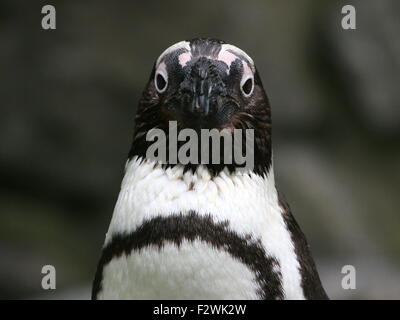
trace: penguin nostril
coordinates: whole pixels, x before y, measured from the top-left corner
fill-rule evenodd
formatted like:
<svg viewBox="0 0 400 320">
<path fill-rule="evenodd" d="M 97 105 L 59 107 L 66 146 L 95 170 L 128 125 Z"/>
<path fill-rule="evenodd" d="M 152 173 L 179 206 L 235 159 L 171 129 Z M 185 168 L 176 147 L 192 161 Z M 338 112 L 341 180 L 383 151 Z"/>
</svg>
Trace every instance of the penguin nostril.
<svg viewBox="0 0 400 320">
<path fill-rule="evenodd" d="M 199 75 L 201 79 L 206 79 L 208 74 L 207 70 L 206 69 L 202 69 L 199 71 Z"/>
</svg>

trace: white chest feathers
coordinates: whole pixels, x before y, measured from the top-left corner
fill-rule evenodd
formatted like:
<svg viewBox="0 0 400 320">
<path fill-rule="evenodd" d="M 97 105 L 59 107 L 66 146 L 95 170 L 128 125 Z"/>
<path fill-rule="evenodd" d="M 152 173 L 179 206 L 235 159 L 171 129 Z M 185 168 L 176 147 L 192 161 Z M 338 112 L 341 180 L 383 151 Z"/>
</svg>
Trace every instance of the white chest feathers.
<svg viewBox="0 0 400 320">
<path fill-rule="evenodd" d="M 183 173 L 183 167 L 177 167 L 165 169 L 155 163 L 134 158 L 126 165 L 126 171 L 105 242 L 104 249 L 109 257 L 105 258 L 97 298 L 112 299 L 254 299 L 263 298 L 263 291 L 277 298 L 294 299 L 304 299 L 298 262 L 291 237 L 283 218 L 274 181 L 273 169 L 265 178 L 252 173 L 234 173 L 222 172 L 216 177 L 211 177 L 206 168 L 199 167 L 195 174 L 189 172 Z M 120 244 L 114 245 L 115 238 L 119 238 Z M 112 250 L 121 250 L 112 257 Z M 261 275 L 269 268 L 265 276 Z"/>
</svg>

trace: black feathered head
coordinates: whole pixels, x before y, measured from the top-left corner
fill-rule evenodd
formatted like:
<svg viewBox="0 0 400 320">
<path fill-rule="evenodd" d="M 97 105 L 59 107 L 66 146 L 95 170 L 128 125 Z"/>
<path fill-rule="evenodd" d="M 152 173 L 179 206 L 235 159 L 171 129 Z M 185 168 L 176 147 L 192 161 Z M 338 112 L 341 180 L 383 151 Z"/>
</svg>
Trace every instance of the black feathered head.
<svg viewBox="0 0 400 320">
<path fill-rule="evenodd" d="M 151 129 L 161 129 L 168 133 L 169 121 L 176 121 L 178 130 L 189 128 L 198 131 L 205 129 L 229 130 L 240 129 L 254 129 L 254 173 L 263 174 L 267 173 L 271 164 L 271 124 L 269 103 L 253 60 L 242 50 L 221 40 L 209 39 L 194 39 L 189 41 L 182 41 L 173 45 L 165 50 L 155 62 L 149 81 L 144 91 L 137 110 L 134 140 L 129 157 L 137 156 L 145 158 L 146 151 L 151 143 L 145 139 L 147 134 Z M 237 166 L 234 161 L 233 164 L 206 164 L 212 174 L 217 174 L 226 167 L 231 171 L 236 170 Z M 196 165 L 190 164 L 185 164 L 186 169 L 195 170 Z M 169 166 L 173 165 L 167 161 L 165 165 Z"/>
</svg>

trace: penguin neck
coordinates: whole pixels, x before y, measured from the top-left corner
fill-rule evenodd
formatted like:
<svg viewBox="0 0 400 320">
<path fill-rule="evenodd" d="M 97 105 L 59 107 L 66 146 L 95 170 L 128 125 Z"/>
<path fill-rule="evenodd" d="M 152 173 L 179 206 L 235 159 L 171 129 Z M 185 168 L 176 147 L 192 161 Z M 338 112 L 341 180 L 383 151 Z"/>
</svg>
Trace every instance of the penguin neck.
<svg viewBox="0 0 400 320">
<path fill-rule="evenodd" d="M 158 215 L 166 216 L 194 211 L 202 214 L 221 215 L 226 213 L 229 218 L 226 208 L 228 202 L 234 222 L 236 214 L 241 216 L 257 203 L 275 205 L 278 201 L 278 196 L 275 186 L 274 173 L 272 163 L 267 173 L 259 174 L 249 171 L 240 171 L 231 172 L 224 170 L 214 177 L 205 166 L 198 166 L 195 172 L 185 171 L 183 164 L 165 168 L 160 164 L 150 160 L 136 157 L 126 162 L 124 178 L 121 185 L 121 191 L 115 207 L 113 216 L 105 242 L 115 233 L 128 233 L 135 229 L 145 220 Z"/>
</svg>

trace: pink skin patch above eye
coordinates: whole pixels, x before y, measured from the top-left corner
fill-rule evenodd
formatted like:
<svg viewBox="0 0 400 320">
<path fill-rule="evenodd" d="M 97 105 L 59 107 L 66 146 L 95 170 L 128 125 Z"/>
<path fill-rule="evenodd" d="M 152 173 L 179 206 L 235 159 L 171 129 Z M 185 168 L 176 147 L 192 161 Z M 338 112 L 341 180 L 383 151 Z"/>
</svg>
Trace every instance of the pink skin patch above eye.
<svg viewBox="0 0 400 320">
<path fill-rule="evenodd" d="M 166 78 L 167 73 L 166 66 L 165 62 L 161 62 L 163 63 L 160 63 L 157 69 L 157 73 L 158 72 L 162 73 Z"/>
<path fill-rule="evenodd" d="M 229 75 L 230 67 L 231 63 L 237 59 L 239 58 L 234 54 L 229 51 L 225 50 L 222 50 L 218 55 L 218 60 L 223 62 L 227 64 L 228 68 L 228 73 Z"/>
<path fill-rule="evenodd" d="M 246 61 L 245 63 L 244 61 L 243 66 L 243 73 L 242 77 L 244 78 L 248 78 L 253 76 L 253 72 Z"/>
<path fill-rule="evenodd" d="M 178 60 L 181 66 L 184 67 L 187 63 L 187 62 L 191 60 L 191 56 L 190 52 L 186 52 L 179 55 Z"/>
</svg>

